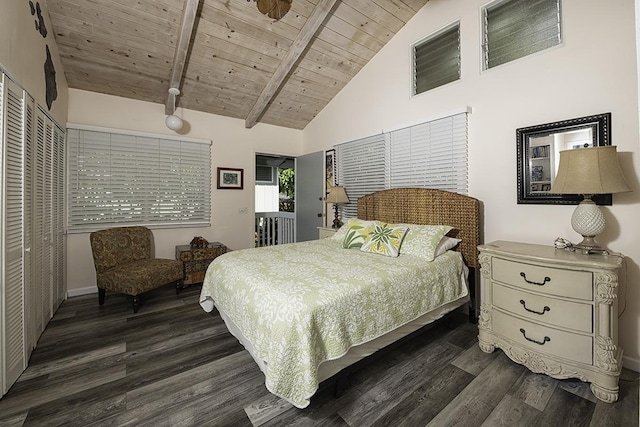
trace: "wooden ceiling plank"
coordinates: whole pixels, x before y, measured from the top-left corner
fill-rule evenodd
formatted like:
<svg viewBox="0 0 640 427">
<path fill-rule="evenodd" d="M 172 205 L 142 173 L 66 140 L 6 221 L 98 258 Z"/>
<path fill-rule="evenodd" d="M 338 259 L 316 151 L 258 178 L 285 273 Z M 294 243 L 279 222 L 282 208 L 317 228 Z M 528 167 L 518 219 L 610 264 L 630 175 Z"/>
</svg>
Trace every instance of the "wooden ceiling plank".
<svg viewBox="0 0 640 427">
<path fill-rule="evenodd" d="M 415 12 L 417 12 L 430 0 L 402 0 L 402 2 Z"/>
<path fill-rule="evenodd" d="M 368 62 L 377 52 L 359 44 L 354 42 L 351 40 L 329 28 L 325 27 L 317 34 L 317 39 L 322 40 L 331 45 L 336 46 L 348 52 L 353 56 L 356 56 Z"/>
<path fill-rule="evenodd" d="M 337 0 L 321 0 L 316 6 L 314 10 L 297 37 L 292 46 L 286 54 L 282 62 L 267 85 L 259 96 L 258 101 L 253 107 L 245 122 L 245 128 L 252 128 L 263 113 L 276 92 L 280 87 L 300 56 L 331 11 Z"/>
<path fill-rule="evenodd" d="M 185 0 L 178 42 L 176 46 L 171 76 L 169 82 L 169 89 L 173 88 L 180 89 L 180 85 L 189 47 L 190 41 L 194 26 L 200 0 Z M 169 115 L 174 113 L 176 101 L 176 94 L 168 93 L 167 100 L 165 106 L 165 113 Z"/>
<path fill-rule="evenodd" d="M 155 79 L 166 82 L 166 67 L 154 64 L 148 64 L 145 67 L 136 65 L 134 61 L 126 62 L 121 58 L 114 59 L 99 53 L 95 54 L 91 52 L 86 52 L 79 56 L 77 55 L 78 51 L 73 47 L 63 46 L 59 46 L 60 54 L 66 61 L 77 61 L 73 66 L 80 66 L 83 60 L 89 64 L 100 64 L 105 67 L 104 72 L 105 74 L 111 71 L 136 74 L 141 77 Z M 112 81 L 116 82 L 119 80 L 115 76 Z"/>
<path fill-rule="evenodd" d="M 416 11 L 415 9 L 414 9 L 404 2 L 400 0 L 371 0 L 387 11 L 391 14 L 395 16 L 406 23 L 412 18 Z M 417 7 L 417 4 L 421 3 L 426 4 L 427 0 L 416 0 L 414 7 Z"/>
<path fill-rule="evenodd" d="M 200 21 L 198 29 L 198 35 L 205 35 L 223 43 L 226 43 L 232 46 L 239 46 L 241 51 L 250 54 L 253 52 L 260 55 L 267 55 L 278 60 L 279 64 L 281 59 L 285 55 L 289 45 L 283 47 L 280 43 L 271 40 L 257 39 L 240 32 L 228 30 L 215 24 L 212 24 L 205 21 Z M 198 36 L 197 40 L 202 37 Z"/>
<path fill-rule="evenodd" d="M 233 44 L 221 39 L 206 34 L 198 33 L 193 43 L 191 61 L 199 59 L 202 55 L 211 58 L 222 58 L 230 62 L 244 64 L 249 67 L 268 70 L 272 73 L 277 67 L 280 62 L 279 58 L 273 56 L 264 54 L 240 45 Z M 195 59 L 192 54 L 196 51 L 200 54 Z"/>
<path fill-rule="evenodd" d="M 173 35 L 178 28 L 167 21 L 156 23 L 149 21 L 149 16 L 139 14 L 133 15 L 116 9 L 90 2 L 83 3 L 83 8 L 74 3 L 63 0 L 57 0 L 49 3 L 50 7 L 49 14 L 54 15 L 56 21 L 64 20 L 69 17 L 92 25 L 92 37 L 101 37 L 102 29 L 111 29 L 118 33 L 136 38 L 144 39 L 152 43 L 158 43 L 169 44 L 173 43 Z M 54 16 L 51 16 L 52 22 L 54 21 Z"/>
<path fill-rule="evenodd" d="M 161 67 L 165 69 L 165 74 L 167 64 L 170 64 L 171 58 L 165 55 L 164 52 L 154 51 L 152 47 L 145 51 L 135 46 L 122 45 L 111 40 L 96 39 L 90 42 L 80 35 L 65 29 L 58 28 L 56 36 L 56 41 L 60 49 L 67 49 L 68 54 L 76 56 L 76 57 L 85 55 L 103 57 L 107 58 L 115 62 L 121 61 L 125 65 L 134 64 L 134 66 L 157 67 Z"/>
<path fill-rule="evenodd" d="M 379 51 L 384 45 L 384 43 L 371 37 L 363 31 L 353 26 L 336 16 L 332 16 L 325 24 L 324 29 L 330 29 L 344 37 L 344 38 L 350 40 L 354 44 L 358 44 L 374 52 Z"/>
<path fill-rule="evenodd" d="M 367 0 L 342 0 L 343 3 L 348 5 L 382 26 L 396 33 L 404 26 L 406 22 L 401 20 L 384 9 L 374 2 Z"/>
<path fill-rule="evenodd" d="M 383 26 L 367 15 L 366 11 L 360 12 L 344 2 L 339 2 L 333 13 L 333 17 L 338 18 L 360 31 L 364 33 L 369 37 L 380 42 L 383 47 L 395 34 L 395 32 Z"/>
<path fill-rule="evenodd" d="M 354 64 L 360 69 L 366 65 L 367 61 L 362 58 L 352 54 L 343 49 L 338 46 L 331 44 L 324 40 L 315 37 L 311 43 L 309 49 L 318 51 L 321 54 L 330 55 L 335 58 L 338 58 L 342 61 L 348 62 Z"/>
</svg>

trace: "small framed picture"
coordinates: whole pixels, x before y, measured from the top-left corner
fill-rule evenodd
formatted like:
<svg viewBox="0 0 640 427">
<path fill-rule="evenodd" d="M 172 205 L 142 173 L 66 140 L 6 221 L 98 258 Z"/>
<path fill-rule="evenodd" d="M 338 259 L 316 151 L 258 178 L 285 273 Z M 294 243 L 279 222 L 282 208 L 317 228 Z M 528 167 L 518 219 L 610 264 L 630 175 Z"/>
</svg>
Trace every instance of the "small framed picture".
<svg viewBox="0 0 640 427">
<path fill-rule="evenodd" d="M 550 191 L 551 185 L 549 184 L 542 184 L 541 189 L 541 191 L 545 191 L 546 192 Z"/>
<path fill-rule="evenodd" d="M 335 153 L 335 149 L 325 151 L 325 188 L 328 195 L 330 188 L 336 186 L 335 167 L 336 166 L 335 161 L 336 154 Z"/>
<path fill-rule="evenodd" d="M 217 189 L 243 189 L 243 169 L 217 167 Z"/>
</svg>

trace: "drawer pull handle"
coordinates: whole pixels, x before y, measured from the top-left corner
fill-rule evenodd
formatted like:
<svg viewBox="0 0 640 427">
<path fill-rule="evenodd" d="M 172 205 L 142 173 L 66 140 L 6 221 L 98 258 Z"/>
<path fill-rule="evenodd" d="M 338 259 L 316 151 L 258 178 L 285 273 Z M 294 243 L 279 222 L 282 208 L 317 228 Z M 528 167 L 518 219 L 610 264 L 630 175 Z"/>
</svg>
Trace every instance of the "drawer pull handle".
<svg viewBox="0 0 640 427">
<path fill-rule="evenodd" d="M 520 272 L 520 276 L 524 278 L 525 282 L 527 282 L 527 283 L 539 286 L 543 286 L 544 285 L 551 280 L 549 277 L 545 277 L 542 283 L 531 281 L 526 278 L 526 274 L 524 272 Z"/>
<path fill-rule="evenodd" d="M 535 343 L 539 345 L 543 345 L 551 340 L 548 336 L 545 336 L 542 342 L 538 341 L 537 341 L 526 336 L 526 331 L 522 328 L 520 328 L 520 332 L 521 332 L 525 339 L 531 342 Z"/>
<path fill-rule="evenodd" d="M 550 309 L 548 306 L 544 306 L 542 312 L 537 311 L 530 309 L 526 307 L 526 303 L 525 301 L 521 299 L 520 302 L 520 304 L 522 304 L 525 310 L 532 313 L 540 315 L 543 315 L 546 311 L 550 311 Z"/>
</svg>

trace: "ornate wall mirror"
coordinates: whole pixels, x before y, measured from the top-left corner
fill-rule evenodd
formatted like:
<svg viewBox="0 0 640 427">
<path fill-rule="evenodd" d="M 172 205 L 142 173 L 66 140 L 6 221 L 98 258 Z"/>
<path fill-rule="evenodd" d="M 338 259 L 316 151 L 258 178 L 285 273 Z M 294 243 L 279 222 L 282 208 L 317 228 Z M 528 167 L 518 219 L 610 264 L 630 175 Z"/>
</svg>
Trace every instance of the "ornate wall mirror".
<svg viewBox="0 0 640 427">
<path fill-rule="evenodd" d="M 560 151 L 585 147 L 611 145 L 611 131 L 610 127 L 611 113 L 605 113 L 596 115 L 517 129 L 517 174 L 518 204 L 578 204 L 582 199 L 582 195 L 570 195 L 554 194 L 549 191 L 557 173 Z M 595 195 L 592 199 L 599 205 L 612 205 L 612 194 Z"/>
</svg>

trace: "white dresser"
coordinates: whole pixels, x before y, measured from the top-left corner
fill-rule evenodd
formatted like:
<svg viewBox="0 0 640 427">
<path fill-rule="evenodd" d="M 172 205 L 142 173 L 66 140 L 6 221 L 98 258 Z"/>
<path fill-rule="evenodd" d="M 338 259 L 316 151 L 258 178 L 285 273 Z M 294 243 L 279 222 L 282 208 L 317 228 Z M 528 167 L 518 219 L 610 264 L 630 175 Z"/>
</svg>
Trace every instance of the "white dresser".
<svg viewBox="0 0 640 427">
<path fill-rule="evenodd" d="M 597 398 L 606 402 L 615 402 L 618 398 L 618 380 L 621 369 L 622 349 L 618 348 L 617 335 L 618 315 L 617 302 L 618 271 L 624 259 L 620 256 L 585 255 L 549 246 L 500 241 L 479 246 L 481 270 L 481 303 L 479 325 L 479 345 L 484 352 L 493 352 L 497 346 L 514 361 L 526 366 L 533 372 L 546 374 L 556 378 L 576 378 L 591 383 L 591 390 Z"/>
</svg>

